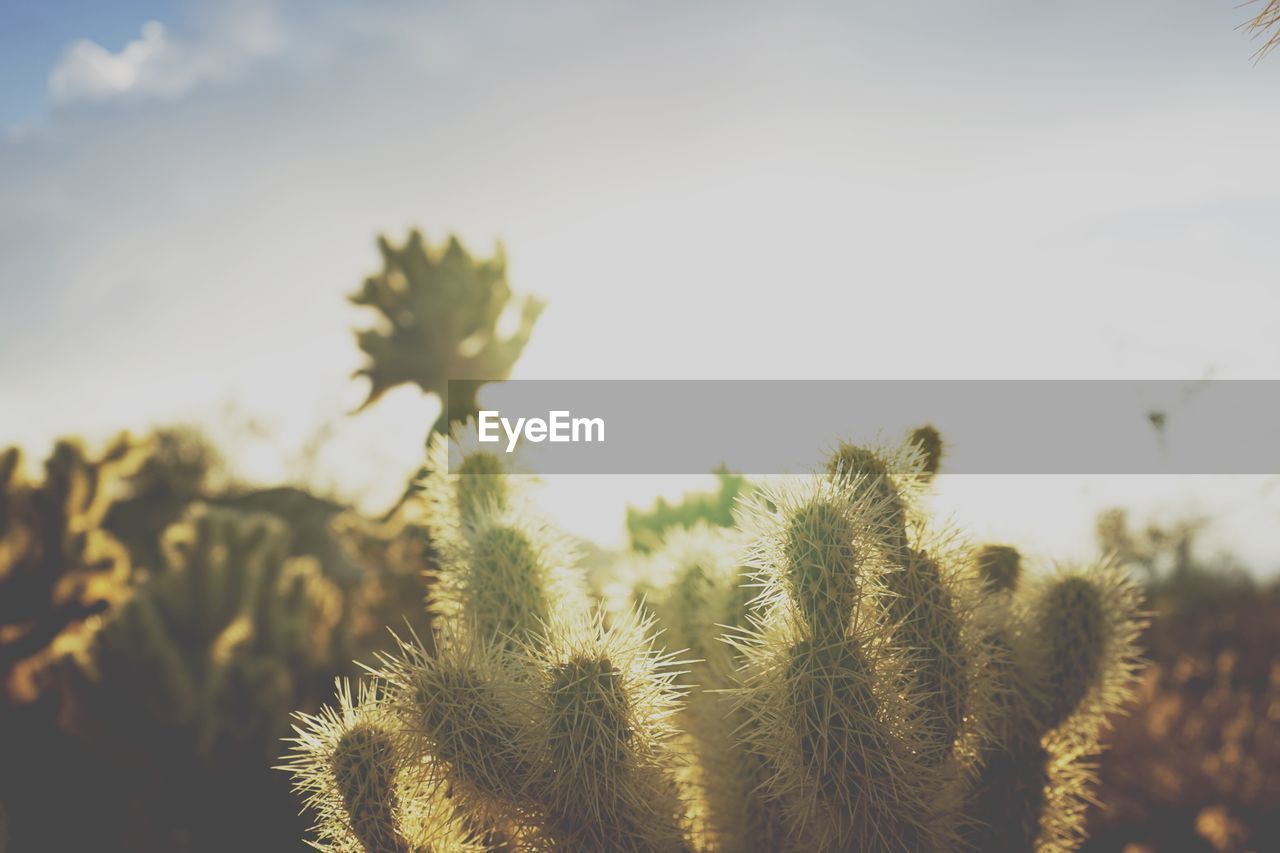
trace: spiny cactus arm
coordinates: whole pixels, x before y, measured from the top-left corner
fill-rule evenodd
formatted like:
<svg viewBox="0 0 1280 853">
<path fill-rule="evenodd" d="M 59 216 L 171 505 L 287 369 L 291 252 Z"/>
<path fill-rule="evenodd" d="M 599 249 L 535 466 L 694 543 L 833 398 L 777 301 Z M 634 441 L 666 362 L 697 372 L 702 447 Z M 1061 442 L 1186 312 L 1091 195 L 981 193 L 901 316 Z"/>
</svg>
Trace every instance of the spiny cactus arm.
<svg viewBox="0 0 1280 853">
<path fill-rule="evenodd" d="M 534 793 L 545 786 L 546 768 L 540 755 L 530 753 L 528 729 L 532 726 L 534 689 L 528 673 L 513 666 L 510 654 L 494 643 L 475 635 L 458 635 L 447 625 L 437 653 L 429 653 L 418 638 L 398 639 L 398 652 L 380 656 L 375 677 L 387 687 L 389 704 L 396 717 L 402 752 L 430 769 L 446 782 L 462 813 L 473 816 L 480 826 L 510 828 L 517 836 L 537 829 L 539 809 Z"/>
<path fill-rule="evenodd" d="M 893 622 L 898 643 L 907 650 L 910 661 L 909 677 L 915 681 L 922 694 L 920 732 L 924 745 L 922 757 L 929 765 L 940 768 L 961 756 L 956 751 L 959 741 L 980 739 L 979 727 L 987 722 L 990 696 L 988 678 L 990 662 L 978 628 L 972 620 L 978 596 L 977 585 L 956 548 L 949 547 L 943 536 L 928 543 L 916 542 L 908 547 L 900 564 L 886 573 L 884 608 Z"/>
<path fill-rule="evenodd" d="M 863 611 L 856 607 L 860 601 L 882 594 L 885 571 L 888 567 L 880 548 L 884 502 L 878 496 L 856 491 L 852 480 L 809 476 L 763 486 L 737 509 L 738 523 L 752 541 L 745 560 L 752 573 L 752 583 L 761 589 L 750 607 L 764 615 L 783 605 L 794 607 L 816 639 L 841 638 L 850 629 L 852 620 Z"/>
<path fill-rule="evenodd" d="M 482 520 L 467 530 L 466 583 L 461 595 L 466 615 L 480 633 L 509 638 L 543 637 L 561 620 L 570 619 L 586 608 L 586 598 L 580 577 L 571 569 L 576 561 L 570 542 L 551 526 L 529 517 L 508 514 Z"/>
<path fill-rule="evenodd" d="M 1028 619 L 1022 602 L 1007 595 L 987 596 L 976 614 L 988 661 L 988 703 L 982 740 L 976 746 L 975 764 L 976 774 L 966 800 L 963 834 L 968 847 L 974 850 L 1032 850 L 1045 812 L 1050 755 L 1041 743 L 1041 734 L 1036 719 L 1045 699 L 1041 692 L 1045 685 L 1040 679 L 1031 677 L 1034 666 L 1024 658 L 1025 644 L 1021 641 Z"/>
<path fill-rule="evenodd" d="M 569 541 L 556 529 L 535 518 L 507 513 L 486 516 L 465 530 L 466 551 L 460 560 L 442 563 L 438 597 L 443 612 L 456 601 L 455 612 L 482 635 L 493 637 L 503 642 L 542 637 L 563 620 L 572 618 L 586 608 L 586 597 L 580 577 L 571 569 L 577 561 Z"/>
<path fill-rule="evenodd" d="M 763 490 L 757 502 L 742 509 L 740 522 L 755 534 L 757 543 L 749 560 L 764 591 L 753 602 L 749 626 L 728 638 L 745 661 L 736 695 L 743 726 L 738 730 L 747 751 L 761 756 L 768 768 L 767 791 L 781 803 L 793 830 L 819 849 L 941 849 L 953 838 L 950 821 L 941 819 L 929 797 L 937 793 L 936 772 L 921 759 L 926 752 L 917 727 L 923 697 L 905 674 L 909 660 L 880 604 L 886 597 L 886 576 L 896 565 L 883 557 L 885 492 L 862 488 L 863 480 L 838 476 L 797 480 Z"/>
<path fill-rule="evenodd" d="M 536 723 L 529 731 L 529 751 L 543 755 L 554 769 L 542 794 L 546 818 L 546 832 L 562 850 L 676 851 L 686 849 L 683 805 L 676 778 L 678 759 L 672 747 L 672 718 L 679 710 L 682 691 L 675 687 L 676 656 L 655 650 L 656 630 L 652 619 L 633 612 L 607 618 L 603 610 L 598 611 L 551 636 L 551 649 L 526 648 L 527 661 L 540 673 L 540 699 Z"/>
<path fill-rule="evenodd" d="M 1029 592 L 1030 625 L 1025 638 L 1035 675 L 1044 681 L 1046 701 L 1039 723 L 1043 732 L 1050 732 L 1070 720 L 1072 728 L 1095 734 L 1109 714 L 1119 709 L 1132 695 L 1142 665 L 1136 642 L 1147 620 L 1142 608 L 1142 592 L 1118 564 L 1105 560 L 1086 565 L 1062 567 L 1037 582 Z"/>
<path fill-rule="evenodd" d="M 910 650 L 912 663 L 907 676 L 916 681 L 923 697 L 921 731 L 926 743 L 922 755 L 930 765 L 940 768 L 963 756 L 955 750 L 961 738 L 977 739 L 976 725 L 986 718 L 980 706 L 989 694 L 982 683 L 988 669 L 979 632 L 971 621 L 979 590 L 951 533 L 931 533 L 916 509 L 915 495 L 937 468 L 942 449 L 941 438 L 931 426 L 915 429 L 902 449 L 878 448 L 842 443 L 827 463 L 828 476 L 844 484 L 864 505 L 862 511 L 881 520 L 871 535 L 879 537 L 890 566 L 883 574 L 884 593 L 880 598 L 903 648 Z"/>
<path fill-rule="evenodd" d="M 791 833 L 800 843 L 792 849 L 857 850 L 947 849 L 954 841 L 951 823 L 937 815 L 929 797 L 937 792 L 937 771 L 924 764 L 910 721 L 918 717 L 917 698 L 898 691 L 905 658 L 890 643 L 891 634 L 864 621 L 842 639 L 815 640 L 800 614 L 776 611 L 752 629 L 733 639 L 746 660 L 736 694 L 741 725 L 737 732 L 748 752 L 760 756 L 767 769 L 766 794 L 780 804 Z"/>
<path fill-rule="evenodd" d="M 298 714 L 291 752 L 279 768 L 292 774 L 296 791 L 305 797 L 305 804 L 316 816 L 317 849 L 371 853 L 405 853 L 421 851 L 477 851 L 483 849 L 452 808 L 433 779 L 425 778 L 399 751 L 397 724 L 372 683 L 362 683 L 354 697 L 349 682 L 339 679 L 337 689 L 338 707 L 326 706 L 318 715 Z"/>
<path fill-rule="evenodd" d="M 517 478 L 512 475 L 511 463 L 489 450 L 479 448 L 474 425 L 469 423 L 446 435 L 433 434 L 428 441 L 427 462 L 416 485 L 411 505 L 414 519 L 428 529 L 442 548 L 462 548 L 461 539 L 464 528 L 483 516 L 526 508 Z M 460 551 L 448 555 L 449 559 L 460 558 Z"/>
<path fill-rule="evenodd" d="M 857 499 L 867 503 L 867 515 L 874 519 L 879 528 L 876 537 L 893 558 L 907 548 L 910 500 L 903 490 L 903 481 L 895 479 L 894 472 L 898 465 L 887 454 L 861 445 L 842 442 L 828 460 L 826 472 L 831 481 L 841 484 Z"/>
<path fill-rule="evenodd" d="M 967 814 L 975 821 L 969 836 L 977 849 L 1033 849 L 1041 853 L 1075 850 L 1083 836 L 1084 804 L 1088 801 L 1092 775 L 1083 760 L 1098 751 L 1098 736 L 1107 719 L 1132 695 L 1140 665 L 1135 642 L 1144 622 L 1139 590 L 1117 565 L 1104 561 L 1090 565 L 1064 567 L 1024 585 L 1015 601 L 1003 607 L 1004 624 L 993 618 L 993 638 L 1009 650 L 998 670 L 1001 700 L 992 729 L 995 736 L 981 754 L 981 770 Z"/>
<path fill-rule="evenodd" d="M 486 450 L 462 452 L 451 473 L 447 465 L 449 448 L 445 438 L 436 436 L 429 447 L 431 467 L 416 501 L 440 556 L 428 609 L 443 620 L 465 623 L 465 629 L 507 644 L 543 634 L 547 626 L 582 613 L 587 605 L 583 577 L 575 570 L 576 552 L 569 539 L 549 523 L 535 515 L 520 497 L 505 462 Z"/>
</svg>

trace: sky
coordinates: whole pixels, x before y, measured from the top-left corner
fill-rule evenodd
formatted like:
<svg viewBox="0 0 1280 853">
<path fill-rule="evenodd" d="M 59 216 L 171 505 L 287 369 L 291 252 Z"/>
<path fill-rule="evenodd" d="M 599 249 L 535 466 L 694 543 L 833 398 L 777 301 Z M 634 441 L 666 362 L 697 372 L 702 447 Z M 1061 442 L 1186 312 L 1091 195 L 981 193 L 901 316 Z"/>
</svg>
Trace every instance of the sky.
<svg viewBox="0 0 1280 853">
<path fill-rule="evenodd" d="M 504 241 L 514 287 L 550 302 L 515 375 L 521 378 L 1280 378 L 1273 240 L 1280 221 L 1280 173 L 1271 166 L 1280 141 L 1280 56 L 1256 63 L 1237 0 L 1137 0 L 802 3 L 471 2 L 174 0 L 0 2 L 0 440 L 41 448 L 56 434 L 105 435 L 171 421 L 206 420 L 240 443 L 243 468 L 264 479 L 288 475 L 298 447 L 327 427 L 319 468 L 326 481 L 371 505 L 396 493 L 418 456 L 435 404 L 404 388 L 357 417 L 348 414 L 364 395 L 351 330 L 371 321 L 343 298 L 379 265 L 373 238 L 421 226 L 432 240 L 456 232 L 478 253 Z M 980 532 L 1058 547 L 1086 541 L 1096 505 L 1124 501 L 1160 514 L 1196 509 L 1225 515 L 1222 540 L 1280 568 L 1270 539 L 1280 500 L 1268 481 L 1004 482 L 967 478 L 938 500 Z M 608 485 L 616 501 L 582 500 L 583 483 L 555 483 L 553 503 L 580 529 L 607 541 L 619 535 L 623 503 L 689 485 L 640 479 Z"/>
</svg>

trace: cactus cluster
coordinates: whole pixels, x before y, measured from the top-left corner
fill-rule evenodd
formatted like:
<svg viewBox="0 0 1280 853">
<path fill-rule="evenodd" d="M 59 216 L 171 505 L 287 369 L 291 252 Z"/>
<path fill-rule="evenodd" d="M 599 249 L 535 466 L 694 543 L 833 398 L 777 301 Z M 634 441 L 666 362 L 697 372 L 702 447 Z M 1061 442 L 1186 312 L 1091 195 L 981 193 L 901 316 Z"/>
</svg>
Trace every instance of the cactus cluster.
<svg viewBox="0 0 1280 853">
<path fill-rule="evenodd" d="M 476 258 L 453 236 L 440 248 L 429 247 L 416 229 L 401 247 L 380 236 L 378 243 L 384 269 L 367 278 L 351 302 L 377 310 L 382 316 L 382 325 L 359 332 L 356 340 L 369 361 L 356 375 L 368 378 L 371 387 L 362 408 L 369 406 L 391 388 L 410 382 L 441 399 L 443 410 L 434 430 L 441 434 L 476 413 L 476 396 L 483 382 L 506 379 L 527 342 L 544 304 L 530 297 L 515 302 L 507 279 L 506 258 L 500 246 L 492 258 Z M 499 321 L 508 309 L 519 307 L 519 325 L 509 336 L 499 332 Z"/>
<path fill-rule="evenodd" d="M 86 621 L 128 597 L 131 568 L 126 550 L 101 526 L 117 483 L 141 462 L 139 445 L 122 435 L 94 459 L 76 441 L 59 440 L 45 463 L 43 481 L 31 482 L 24 477 L 22 453 L 15 447 L 0 452 L 0 693 L 15 701 L 30 701 L 40 692 L 36 680 L 63 648 L 84 630 Z"/>
<path fill-rule="evenodd" d="M 1093 755 L 1107 717 L 1129 696 L 1138 670 L 1134 642 L 1141 623 L 1137 590 L 1112 563 L 1062 568 L 1035 578 L 1023 577 L 1020 554 L 1008 546 L 971 547 L 955 534 L 929 525 L 919 495 L 938 470 L 942 444 L 935 430 L 922 427 L 899 450 L 840 444 L 823 473 L 763 484 L 737 503 L 734 529 L 699 524 L 671 531 L 656 552 L 628 557 L 603 601 L 592 601 L 563 538 L 532 512 L 526 484 L 484 453 L 465 454 L 452 467 L 436 463 L 419 497 L 440 547 L 433 645 L 411 636 L 372 670 L 354 702 L 344 686 L 338 710 L 301 718 L 286 767 L 316 807 L 318 846 L 335 850 L 551 849 L 556 850 L 827 850 L 834 851 L 1067 850 L 1077 845 Z M 334 746 L 361 731 L 361 760 L 386 766 L 352 781 Z M 409 820 L 405 810 L 410 788 L 433 814 L 445 815 L 435 823 Z"/>
<path fill-rule="evenodd" d="M 167 731 L 172 743 L 189 744 L 206 759 L 244 749 L 243 739 L 258 739 L 260 751 L 276 736 L 301 692 L 296 683 L 322 676 L 318 670 L 338 659 L 329 646 L 342 640 L 336 628 L 342 607 L 341 594 L 310 558 L 288 558 L 290 530 L 275 517 L 196 505 L 165 535 L 166 568 L 138 586 L 133 596 L 102 619 L 102 624 L 78 654 L 65 660 L 62 670 L 74 701 L 77 727 L 129 729 L 112 733 L 130 740 L 153 742 L 158 726 Z"/>
<path fill-rule="evenodd" d="M 269 769 L 294 710 L 319 708 L 337 675 L 354 675 L 376 650 L 393 647 L 385 626 L 408 623 L 424 634 L 430 618 L 420 605 L 423 569 L 434 562 L 434 550 L 423 530 L 399 516 L 380 523 L 295 488 L 220 489 L 205 476 L 214 462 L 209 449 L 188 435 L 159 430 L 144 440 L 117 439 L 95 456 L 72 439 L 57 442 L 40 479 L 27 476 L 17 448 L 0 453 L 0 742 L 0 798 L 8 801 L 15 847 L 40 839 L 71 849 L 93 833 L 90 821 L 49 826 L 46 813 L 73 777 L 79 790 L 105 792 L 94 800 L 96 832 L 132 849 L 225 849 L 244 836 L 244 826 L 224 821 L 220 809 L 233 808 L 260 827 L 259 842 L 285 845 L 304 829 L 288 809 L 288 782 Z M 33 783 L 30 770 L 39 766 L 41 783 Z"/>
</svg>

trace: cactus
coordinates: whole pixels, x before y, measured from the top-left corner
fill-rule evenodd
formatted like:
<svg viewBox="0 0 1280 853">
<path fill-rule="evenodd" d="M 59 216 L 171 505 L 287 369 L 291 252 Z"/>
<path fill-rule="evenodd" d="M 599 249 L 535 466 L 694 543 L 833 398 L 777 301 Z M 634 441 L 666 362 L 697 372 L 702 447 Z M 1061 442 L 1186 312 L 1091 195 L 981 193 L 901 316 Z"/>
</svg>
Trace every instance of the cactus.
<svg viewBox="0 0 1280 853">
<path fill-rule="evenodd" d="M 751 561 L 763 590 L 755 601 L 752 625 L 734 640 L 745 656 L 739 705 L 749 723 L 744 733 L 749 746 L 770 768 L 769 794 L 780 803 L 802 845 L 824 849 L 941 849 L 948 846 L 949 821 L 930 802 L 942 792 L 941 774 L 931 773 L 933 744 L 923 720 L 932 696 L 906 677 L 915 647 L 901 643 L 896 619 L 883 602 L 906 600 L 890 591 L 890 578 L 902 572 L 884 552 L 884 535 L 902 511 L 900 502 L 879 483 L 839 475 L 763 492 L 762 502 L 744 512 L 743 523 L 757 533 Z"/>
<path fill-rule="evenodd" d="M 1011 592 L 1017 588 L 1022 573 L 1021 556 L 1015 548 L 1005 545 L 989 544 L 980 547 L 974 557 L 975 567 L 981 582 L 989 593 L 998 593 Z"/>
<path fill-rule="evenodd" d="M 339 678 L 337 685 L 338 708 L 326 707 L 317 715 L 300 714 L 293 741 L 300 745 L 293 762 L 283 767 L 294 775 L 296 790 L 305 796 L 307 805 L 318 817 L 317 830 L 321 849 L 359 853 L 413 853 L 417 851 L 452 853 L 483 849 L 465 823 L 459 818 L 438 785 L 404 762 L 396 745 L 398 730 L 384 700 L 363 683 L 353 698 L 350 683 Z"/>
<path fill-rule="evenodd" d="M 1013 603 L 1006 605 L 1005 622 L 993 630 L 995 640 L 1006 650 L 997 675 L 1000 702 L 995 736 L 985 745 L 980 760 L 980 774 L 972 794 L 971 811 L 977 821 L 968 840 L 979 849 L 1034 849 L 1048 853 L 1073 850 L 1083 838 L 1082 822 L 1091 778 L 1087 760 L 1100 751 L 1099 737 L 1108 718 L 1131 696 L 1139 667 L 1135 641 L 1143 625 L 1138 588 L 1112 563 L 1104 561 L 1089 566 L 1063 568 L 1025 585 L 1015 578 Z"/>
<path fill-rule="evenodd" d="M 683 847 L 682 814 L 669 719 L 676 709 L 679 692 L 672 687 L 671 657 L 653 651 L 652 622 L 624 615 L 607 626 L 600 610 L 557 636 L 550 650 L 529 649 L 530 664 L 537 670 L 537 711 L 527 746 L 532 754 L 541 754 L 552 769 L 540 794 L 546 816 L 545 833 L 562 849 L 679 850 Z"/>
<path fill-rule="evenodd" d="M 486 849 L 621 850 L 1069 850 L 1075 846 L 1103 721 L 1130 695 L 1137 666 L 1134 643 L 1141 621 L 1135 587 L 1109 563 L 1029 579 L 1017 551 L 1007 546 L 970 547 L 951 532 L 930 527 L 918 499 L 939 468 L 942 442 L 933 428 L 921 428 L 899 450 L 840 444 L 823 474 L 766 484 L 738 503 L 733 530 L 702 525 L 672 528 L 647 553 L 628 556 L 603 605 L 591 605 L 564 540 L 533 514 L 525 485 L 490 454 L 463 453 L 450 472 L 439 440 L 417 502 L 439 540 L 438 586 L 429 604 L 436 616 L 430 643 L 412 635 L 371 670 L 365 687 L 382 735 L 362 735 L 360 756 L 416 778 L 418 797 L 449 814 L 443 834 L 465 826 Z M 414 835 L 394 773 L 352 775 L 332 757 L 340 736 L 298 738 L 286 767 L 320 812 L 323 849 L 417 849 L 453 843 Z M 324 730 L 348 732 L 361 726 L 343 693 Z M 344 821 L 348 847 L 328 828 Z M 304 730 L 320 728 L 314 717 L 302 717 Z"/>
<path fill-rule="evenodd" d="M 908 446 L 915 449 L 920 457 L 920 474 L 927 481 L 931 481 L 940 469 L 945 447 L 941 435 L 937 429 L 931 425 L 923 425 L 912 430 L 908 438 Z"/>
<path fill-rule="evenodd" d="M 144 741 L 157 726 L 183 734 L 187 750 L 212 758 L 232 743 L 256 752 L 281 735 L 302 683 L 321 666 L 332 666 L 331 645 L 341 606 L 339 593 L 308 558 L 287 559 L 289 530 L 275 518 L 197 506 L 166 534 L 167 569 L 139 586 L 132 598 L 109 615 L 75 658 L 66 662 L 61 670 L 76 700 L 79 725 L 113 729 L 123 738 Z"/>
<path fill-rule="evenodd" d="M 37 678 L 64 649 L 75 644 L 90 619 L 128 597 L 131 568 L 126 550 L 101 527 L 118 480 L 131 472 L 140 461 L 139 446 L 124 435 L 111 443 L 99 458 L 91 460 L 80 444 L 69 440 L 58 441 L 46 463 L 43 483 L 28 483 L 22 476 L 22 453 L 15 447 L 0 453 L 0 688 L 16 701 L 31 701 L 39 692 Z"/>
<path fill-rule="evenodd" d="M 358 332 L 358 345 L 368 357 L 368 364 L 356 373 L 370 380 L 370 390 L 361 408 L 369 406 L 391 388 L 409 382 L 440 398 L 443 409 L 434 431 L 440 435 L 477 412 L 476 396 L 484 382 L 506 379 L 527 342 L 544 304 L 530 297 L 519 300 L 520 321 L 517 330 L 507 338 L 498 333 L 499 320 L 509 307 L 515 307 L 501 247 L 491 259 L 475 259 L 454 236 L 439 250 L 427 246 L 420 232 L 413 230 L 402 247 L 379 237 L 378 247 L 383 259 L 383 271 L 366 279 L 361 290 L 350 298 L 354 304 L 374 308 L 383 315 L 383 326 Z"/>
</svg>

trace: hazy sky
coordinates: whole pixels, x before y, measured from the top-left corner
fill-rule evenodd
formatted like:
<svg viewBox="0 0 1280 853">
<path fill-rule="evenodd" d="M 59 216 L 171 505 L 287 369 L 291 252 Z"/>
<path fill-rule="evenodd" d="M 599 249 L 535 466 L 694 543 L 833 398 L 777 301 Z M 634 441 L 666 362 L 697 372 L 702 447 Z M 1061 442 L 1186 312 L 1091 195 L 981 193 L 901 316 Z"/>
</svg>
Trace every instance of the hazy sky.
<svg viewBox="0 0 1280 853">
<path fill-rule="evenodd" d="M 1192 377 L 1280 377 L 1274 237 L 1280 224 L 1280 55 L 1255 66 L 1236 0 L 749 3 L 243 2 L 239 0 L 0 3 L 0 438 L 39 446 L 59 432 L 89 433 L 214 414 L 230 399 L 295 445 L 324 420 L 337 430 L 324 464 L 355 489 L 393 493 L 434 414 L 412 391 L 396 394 L 364 416 L 344 417 L 364 389 L 347 377 L 360 361 L 349 330 L 369 320 L 342 299 L 378 264 L 372 237 L 420 224 L 434 239 L 456 230 L 478 251 L 505 240 L 514 286 L 551 301 L 516 375 L 553 378 Z M 1090 523 L 1081 503 L 1073 535 Z"/>
</svg>

